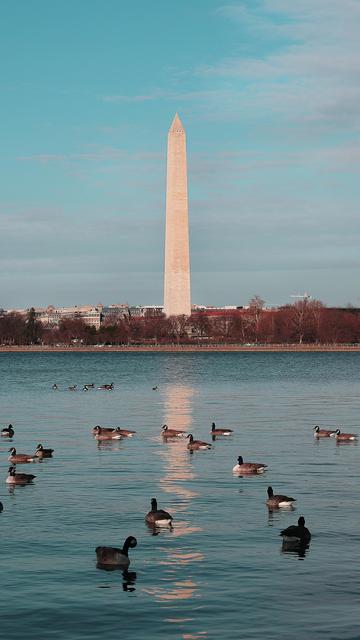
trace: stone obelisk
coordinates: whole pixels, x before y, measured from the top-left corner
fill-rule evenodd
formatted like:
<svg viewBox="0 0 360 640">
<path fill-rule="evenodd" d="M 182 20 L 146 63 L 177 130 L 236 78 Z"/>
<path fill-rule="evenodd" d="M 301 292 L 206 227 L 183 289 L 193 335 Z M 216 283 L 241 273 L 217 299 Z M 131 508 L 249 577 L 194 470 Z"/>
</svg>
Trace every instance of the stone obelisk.
<svg viewBox="0 0 360 640">
<path fill-rule="evenodd" d="M 184 128 L 177 113 L 174 118 L 168 133 L 167 178 L 166 207 L 165 258 L 164 285 L 164 313 L 168 316 L 191 315 L 190 288 L 189 234 L 188 221 L 187 165 L 186 158 L 186 138 Z"/>
</svg>

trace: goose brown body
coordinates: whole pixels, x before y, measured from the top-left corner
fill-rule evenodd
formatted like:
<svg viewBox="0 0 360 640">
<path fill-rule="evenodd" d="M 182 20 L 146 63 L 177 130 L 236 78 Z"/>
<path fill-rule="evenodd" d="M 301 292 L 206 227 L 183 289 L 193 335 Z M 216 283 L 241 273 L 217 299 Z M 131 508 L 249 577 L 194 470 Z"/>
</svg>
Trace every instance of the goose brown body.
<svg viewBox="0 0 360 640">
<path fill-rule="evenodd" d="M 171 525 L 173 518 L 169 513 L 161 509 L 157 509 L 157 501 L 154 497 L 151 501 L 151 509 L 145 517 L 145 520 L 148 524 L 158 526 L 166 526 Z"/>
<path fill-rule="evenodd" d="M 31 474 L 19 473 L 15 473 L 15 469 L 12 465 L 8 471 L 9 475 L 6 479 L 6 483 L 9 484 L 17 484 L 22 485 L 27 484 L 32 482 L 32 481 L 36 476 Z"/>
<path fill-rule="evenodd" d="M 95 439 L 99 441 L 114 440 L 120 440 L 122 436 L 113 429 L 110 431 L 105 430 L 100 427 L 95 427 L 97 430 L 95 434 Z"/>
<path fill-rule="evenodd" d="M 8 461 L 14 464 L 22 464 L 29 463 L 34 461 L 34 455 L 28 454 L 17 454 L 15 447 L 11 447 L 8 451 L 12 454 L 8 457 Z"/>
<path fill-rule="evenodd" d="M 235 473 L 244 474 L 242 473 L 254 474 L 261 473 L 266 470 L 267 466 L 266 464 L 260 463 L 244 462 L 242 456 L 238 456 L 238 464 L 233 467 L 233 472 Z"/>
<path fill-rule="evenodd" d="M 224 428 L 216 428 L 216 426 L 214 422 L 213 421 L 210 433 L 213 436 L 229 436 L 233 434 L 233 430 L 232 429 Z"/>
<path fill-rule="evenodd" d="M 314 429 L 314 437 L 317 438 L 324 438 L 333 437 L 336 435 L 336 431 L 334 430 L 322 429 L 321 430 L 319 426 L 315 426 Z"/>
<path fill-rule="evenodd" d="M 338 428 L 335 433 L 335 437 L 338 442 L 341 442 L 354 441 L 358 439 L 358 434 L 348 433 L 342 433 Z"/>
<path fill-rule="evenodd" d="M 98 566 L 111 567 L 119 567 L 126 568 L 130 565 L 130 560 L 128 556 L 128 552 L 129 548 L 135 548 L 137 544 L 136 538 L 130 535 L 125 541 L 122 549 L 114 547 L 102 546 L 98 546 L 95 550 L 96 553 Z"/>
<path fill-rule="evenodd" d="M 123 437 L 133 437 L 133 435 L 137 432 L 135 431 L 124 429 L 120 429 L 122 428 L 118 427 L 114 430 L 114 432 L 119 434 Z"/>
<path fill-rule="evenodd" d="M 272 508 L 291 507 L 296 500 L 296 499 L 285 495 L 279 494 L 274 495 L 272 487 L 269 486 L 267 491 L 268 495 L 268 498 L 266 502 L 267 505 Z"/>
<path fill-rule="evenodd" d="M 187 447 L 190 451 L 211 449 L 212 445 L 206 442 L 198 440 L 194 440 L 193 435 L 189 434 L 187 437 L 189 440 Z"/>
<path fill-rule="evenodd" d="M 161 433 L 164 438 L 184 437 L 186 435 L 186 431 L 182 430 L 175 429 L 169 428 L 166 424 L 164 425 L 163 425 Z"/>
</svg>

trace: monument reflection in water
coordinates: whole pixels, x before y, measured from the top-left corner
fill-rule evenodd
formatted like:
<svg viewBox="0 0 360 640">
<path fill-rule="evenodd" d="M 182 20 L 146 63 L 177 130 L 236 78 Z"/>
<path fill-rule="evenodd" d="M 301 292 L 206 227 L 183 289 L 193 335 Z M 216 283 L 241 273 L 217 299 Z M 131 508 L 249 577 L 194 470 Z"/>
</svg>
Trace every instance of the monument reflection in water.
<svg viewBox="0 0 360 640">
<path fill-rule="evenodd" d="M 167 567 L 164 578 L 164 582 L 169 584 L 154 587 L 150 592 L 160 601 L 186 600 L 195 597 L 198 587 L 193 577 L 198 573 L 197 564 L 204 559 L 204 554 L 194 551 L 191 545 L 191 536 L 201 531 L 200 527 L 194 525 L 188 515 L 189 505 L 198 494 L 188 486 L 195 478 L 186 444 L 186 439 L 181 437 L 166 439 L 160 436 L 162 440 L 161 456 L 164 461 L 164 474 L 160 481 L 160 488 L 169 495 L 169 503 L 163 508 L 168 508 L 174 517 L 173 529 L 168 535 L 181 538 L 181 546 L 165 546 L 161 548 L 163 560 L 159 563 Z M 194 393 L 192 388 L 181 385 L 170 385 L 163 391 L 164 405 L 164 425 L 190 432 L 192 425 L 192 397 Z M 156 531 L 160 536 L 164 535 L 163 530 Z M 172 621 L 180 623 L 182 619 L 175 619 Z M 187 543 L 186 536 L 190 537 Z"/>
</svg>

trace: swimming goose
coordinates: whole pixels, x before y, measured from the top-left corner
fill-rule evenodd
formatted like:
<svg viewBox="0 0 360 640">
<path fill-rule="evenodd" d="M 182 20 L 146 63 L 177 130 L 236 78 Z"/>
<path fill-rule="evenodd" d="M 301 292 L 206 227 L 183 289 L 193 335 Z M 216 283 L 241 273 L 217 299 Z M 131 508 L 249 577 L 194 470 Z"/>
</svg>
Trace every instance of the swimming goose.
<svg viewBox="0 0 360 640">
<path fill-rule="evenodd" d="M 96 431 L 95 435 L 95 439 L 99 441 L 112 440 L 119 440 L 123 437 L 118 433 L 116 433 L 113 429 L 110 431 L 104 430 L 103 428 L 99 427 L 95 427 Z"/>
<path fill-rule="evenodd" d="M 14 464 L 22 464 L 32 462 L 34 462 L 35 459 L 33 455 L 25 454 L 17 454 L 16 451 L 15 447 L 11 447 L 8 451 L 12 454 L 8 457 L 8 461 L 9 461 Z"/>
<path fill-rule="evenodd" d="M 92 429 L 92 434 L 95 435 L 98 433 L 102 432 L 103 433 L 113 433 L 115 429 L 113 428 L 115 427 L 101 427 L 99 424 Z"/>
<path fill-rule="evenodd" d="M 282 531 L 278 534 L 283 537 L 283 542 L 288 544 L 301 545 L 308 545 L 311 539 L 311 534 L 309 530 L 305 526 L 305 519 L 301 516 L 298 520 L 298 525 L 292 525 Z"/>
<path fill-rule="evenodd" d="M 42 444 L 38 444 L 36 448 L 35 453 L 34 455 L 39 458 L 51 458 L 54 451 L 54 449 L 49 449 L 51 448 L 45 449 Z"/>
<path fill-rule="evenodd" d="M 338 442 L 353 441 L 358 439 L 358 434 L 348 433 L 344 433 L 340 432 L 340 429 L 337 429 L 335 433 L 335 437 Z"/>
<path fill-rule="evenodd" d="M 84 390 L 85 388 L 88 389 L 93 389 L 94 387 L 94 383 L 89 383 L 84 385 Z"/>
<path fill-rule="evenodd" d="M 314 429 L 314 437 L 317 438 L 334 437 L 336 433 L 336 431 L 334 430 L 320 429 L 320 427 L 318 426 L 316 426 L 312 429 Z"/>
<path fill-rule="evenodd" d="M 151 511 L 149 511 L 145 517 L 146 522 L 151 525 L 162 526 L 166 526 L 171 525 L 173 518 L 169 513 L 161 509 L 158 510 L 157 505 L 157 501 L 154 497 L 151 501 Z"/>
<path fill-rule="evenodd" d="M 212 445 L 206 442 L 198 440 L 194 440 L 193 436 L 194 435 L 190 434 L 186 436 L 189 440 L 187 447 L 190 451 L 199 450 L 203 450 L 212 448 Z"/>
<path fill-rule="evenodd" d="M 0 501 L 0 512 L 4 511 L 3 510 L 3 505 Z"/>
<path fill-rule="evenodd" d="M 53 391 L 54 390 L 57 390 L 58 388 L 58 386 L 55 382 L 52 386 Z"/>
<path fill-rule="evenodd" d="M 135 431 L 128 430 L 126 429 L 121 429 L 120 427 L 116 427 L 118 428 L 114 429 L 114 432 L 119 434 L 124 437 L 133 437 L 133 435 L 137 432 Z"/>
<path fill-rule="evenodd" d="M 77 387 L 77 384 L 73 385 L 72 385 L 68 387 L 68 390 L 71 391 L 75 391 Z"/>
<path fill-rule="evenodd" d="M 214 422 L 213 421 L 210 433 L 213 436 L 229 436 L 233 434 L 233 430 L 232 429 L 224 428 L 216 428 L 216 426 Z"/>
<path fill-rule="evenodd" d="M 113 390 L 114 386 L 114 384 L 112 383 L 110 384 L 106 384 L 102 385 L 99 387 L 97 388 L 100 390 Z"/>
<path fill-rule="evenodd" d="M 274 495 L 273 490 L 270 485 L 267 490 L 268 498 L 266 502 L 268 506 L 273 508 L 286 507 L 292 507 L 296 499 L 280 494 Z"/>
<path fill-rule="evenodd" d="M 14 430 L 11 424 L 9 424 L 9 426 L 2 429 L 1 434 L 2 437 L 7 437 L 12 438 L 14 435 Z"/>
<path fill-rule="evenodd" d="M 27 484 L 32 482 L 32 480 L 37 476 L 30 474 L 21 473 L 17 473 L 15 472 L 15 468 L 14 466 L 10 466 L 8 470 L 9 475 L 6 479 L 6 483 L 9 484 L 18 484 L 22 485 Z"/>
<path fill-rule="evenodd" d="M 170 428 L 165 424 L 162 428 L 162 436 L 166 438 L 169 437 L 181 437 L 185 436 L 187 432 L 183 430 L 174 429 Z"/>
<path fill-rule="evenodd" d="M 233 467 L 233 472 L 242 474 L 243 473 L 251 473 L 255 474 L 257 473 L 261 473 L 265 471 L 268 465 L 262 463 L 258 463 L 244 462 L 242 456 L 238 456 L 238 464 Z"/>
<path fill-rule="evenodd" d="M 98 565 L 112 566 L 114 567 L 118 566 L 123 568 L 127 568 L 129 566 L 130 562 L 128 555 L 129 548 L 135 548 L 137 545 L 137 541 L 135 537 L 129 536 L 125 541 L 122 549 L 118 548 L 99 546 L 95 549 L 97 560 Z"/>
<path fill-rule="evenodd" d="M 157 391 L 158 390 L 158 386 L 157 385 L 152 388 L 153 391 Z"/>
</svg>

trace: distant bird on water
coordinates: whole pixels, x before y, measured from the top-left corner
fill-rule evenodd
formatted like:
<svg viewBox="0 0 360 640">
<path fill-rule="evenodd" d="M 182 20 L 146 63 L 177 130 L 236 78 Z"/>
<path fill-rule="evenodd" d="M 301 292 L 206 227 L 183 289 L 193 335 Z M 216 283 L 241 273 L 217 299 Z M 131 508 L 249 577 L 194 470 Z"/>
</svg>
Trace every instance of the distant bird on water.
<svg viewBox="0 0 360 640">
<path fill-rule="evenodd" d="M 281 531 L 279 535 L 282 536 L 283 540 L 285 544 L 297 546 L 298 545 L 308 545 L 311 539 L 311 534 L 309 530 L 305 527 L 305 520 L 302 515 L 298 520 L 298 525 L 292 525 L 285 529 Z"/>
<path fill-rule="evenodd" d="M 242 456 L 238 456 L 238 463 L 233 468 L 233 472 L 241 474 L 245 473 L 246 474 L 257 474 L 262 473 L 267 469 L 267 465 L 262 463 L 244 462 Z"/>
<path fill-rule="evenodd" d="M 338 428 L 335 433 L 335 437 L 338 443 L 339 442 L 343 442 L 354 441 L 358 439 L 358 434 L 348 433 L 342 433 Z"/>
<path fill-rule="evenodd" d="M 190 451 L 211 449 L 212 445 L 206 442 L 198 440 L 194 440 L 193 435 L 188 433 L 187 437 L 189 440 L 187 447 Z"/>
<path fill-rule="evenodd" d="M 68 390 L 71 391 L 76 391 L 77 385 L 77 384 L 73 385 L 72 385 L 68 387 Z"/>
<path fill-rule="evenodd" d="M 337 434 L 335 430 L 321 429 L 318 425 L 313 428 L 314 430 L 314 437 L 317 438 L 324 438 L 333 437 Z"/>
<path fill-rule="evenodd" d="M 114 388 L 114 384 L 112 383 L 108 384 L 104 384 L 98 387 L 99 390 L 113 390 Z"/>
<path fill-rule="evenodd" d="M 0 501 L 0 512 L 4 511 L 3 510 L 3 505 Z"/>
<path fill-rule="evenodd" d="M 35 453 L 34 455 L 38 458 L 51 458 L 54 451 L 54 449 L 48 448 L 44 448 L 42 444 L 38 444 L 36 448 Z"/>
<path fill-rule="evenodd" d="M 95 439 L 99 441 L 114 440 L 119 440 L 123 437 L 118 433 L 116 433 L 113 429 L 111 432 L 105 431 L 100 427 L 95 427 L 96 431 L 95 435 Z"/>
<path fill-rule="evenodd" d="M 8 471 L 9 475 L 6 479 L 6 483 L 9 484 L 17 484 L 22 485 L 31 483 L 32 481 L 36 476 L 31 474 L 20 473 L 16 473 L 15 471 L 15 467 L 11 466 Z"/>
<path fill-rule="evenodd" d="M 14 435 L 14 430 L 11 424 L 9 424 L 9 426 L 2 429 L 1 434 L 2 437 L 7 437 L 12 438 Z"/>
<path fill-rule="evenodd" d="M 151 503 L 151 511 L 149 511 L 145 517 L 145 520 L 148 524 L 158 526 L 167 526 L 171 525 L 173 518 L 169 513 L 161 509 L 157 509 L 157 500 L 154 498 L 152 498 Z"/>
<path fill-rule="evenodd" d="M 268 498 L 266 503 L 269 507 L 273 508 L 292 507 L 296 499 L 285 495 L 277 494 L 275 495 L 271 486 L 269 486 L 267 490 Z"/>
<path fill-rule="evenodd" d="M 129 536 L 125 541 L 122 549 L 118 548 L 102 546 L 98 546 L 95 550 L 97 558 L 98 567 L 120 567 L 125 569 L 129 566 L 130 562 L 128 555 L 129 548 L 135 548 L 137 545 L 137 541 L 135 537 Z"/>
<path fill-rule="evenodd" d="M 133 435 L 137 432 L 135 431 L 130 430 L 119 428 L 121 427 L 117 427 L 114 429 L 114 433 L 120 434 L 123 437 L 133 437 Z"/>
<path fill-rule="evenodd" d="M 233 434 L 233 430 L 232 429 L 224 428 L 216 428 L 216 426 L 214 422 L 213 421 L 210 433 L 213 436 L 229 436 Z"/>
<path fill-rule="evenodd" d="M 153 391 L 157 391 L 158 390 L 158 386 L 157 385 L 152 388 Z"/>
<path fill-rule="evenodd" d="M 170 428 L 165 424 L 166 425 L 163 425 L 161 433 L 164 438 L 182 437 L 186 435 L 187 432 L 183 430 L 174 429 Z"/>
<path fill-rule="evenodd" d="M 13 464 L 23 464 L 33 462 L 35 461 L 34 455 L 26 454 L 17 454 L 15 447 L 10 447 L 9 451 L 11 455 L 8 457 L 8 461 L 12 463 Z"/>
<path fill-rule="evenodd" d="M 57 390 L 58 388 L 58 386 L 55 382 L 52 386 L 53 391 L 54 390 Z"/>
</svg>

